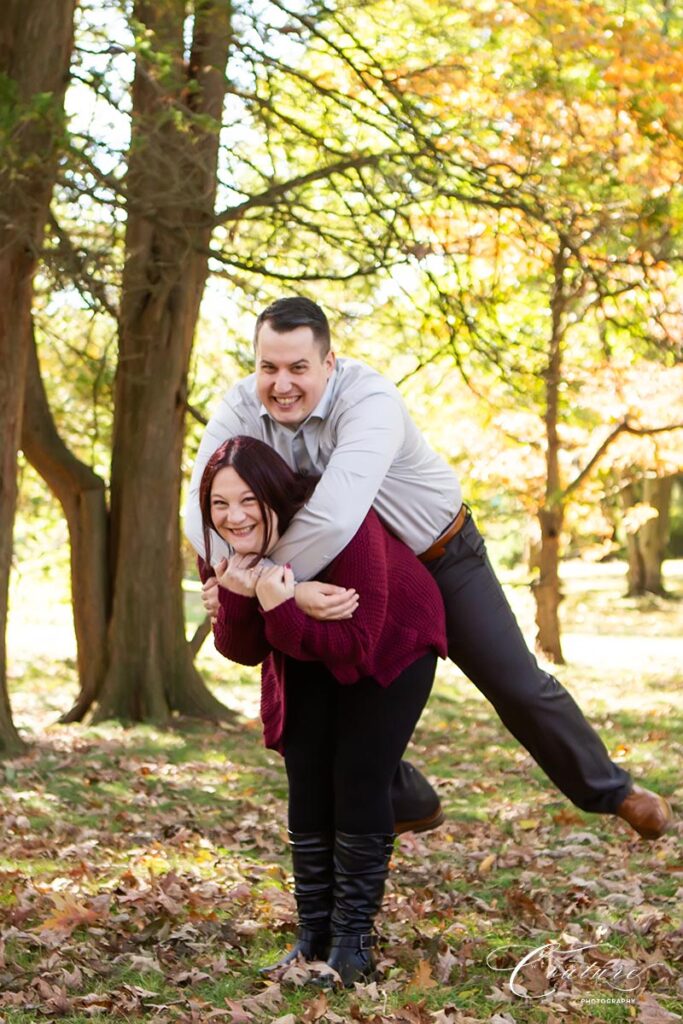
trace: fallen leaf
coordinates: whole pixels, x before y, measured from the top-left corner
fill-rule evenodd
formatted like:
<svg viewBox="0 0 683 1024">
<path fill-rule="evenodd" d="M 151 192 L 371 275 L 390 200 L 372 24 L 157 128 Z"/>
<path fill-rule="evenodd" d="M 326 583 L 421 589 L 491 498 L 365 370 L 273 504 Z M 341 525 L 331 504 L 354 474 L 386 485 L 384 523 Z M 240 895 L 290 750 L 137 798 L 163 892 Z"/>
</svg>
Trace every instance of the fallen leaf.
<svg viewBox="0 0 683 1024">
<path fill-rule="evenodd" d="M 329 1006 L 329 1002 L 324 991 L 319 994 L 308 1003 L 302 1016 L 302 1021 L 306 1024 L 312 1024 L 324 1016 Z"/>
<path fill-rule="evenodd" d="M 230 1024 L 249 1024 L 253 1019 L 253 1015 L 245 1010 L 241 1001 L 226 999 L 225 1002 L 231 1015 L 230 1020 Z"/>
<path fill-rule="evenodd" d="M 424 959 L 420 959 L 414 972 L 406 988 L 406 991 L 413 989 L 427 989 L 436 987 L 438 983 L 432 976 L 432 968 L 430 962 Z"/>
<path fill-rule="evenodd" d="M 88 907 L 70 894 L 51 893 L 50 897 L 55 907 L 56 912 L 31 930 L 37 932 L 52 931 L 69 935 L 79 926 L 93 924 L 102 919 L 102 914 L 97 910 Z"/>
<path fill-rule="evenodd" d="M 478 867 L 478 874 L 481 876 L 485 875 L 491 871 L 496 861 L 496 854 L 488 854 L 480 863 Z"/>
<path fill-rule="evenodd" d="M 649 993 L 643 993 L 638 999 L 638 1011 L 637 1020 L 643 1024 L 670 1024 L 670 1022 L 679 1021 L 682 1019 L 680 1015 L 669 1011 L 661 1005 L 653 995 Z"/>
</svg>

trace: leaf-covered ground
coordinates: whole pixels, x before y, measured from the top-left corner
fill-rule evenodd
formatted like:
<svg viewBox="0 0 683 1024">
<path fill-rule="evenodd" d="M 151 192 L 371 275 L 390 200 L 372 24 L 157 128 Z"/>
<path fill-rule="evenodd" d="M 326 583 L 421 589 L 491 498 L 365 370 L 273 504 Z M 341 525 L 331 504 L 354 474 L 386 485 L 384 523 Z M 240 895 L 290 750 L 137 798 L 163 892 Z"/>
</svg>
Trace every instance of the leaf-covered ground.
<svg viewBox="0 0 683 1024">
<path fill-rule="evenodd" d="M 285 780 L 280 758 L 262 749 L 259 724 L 252 719 L 257 693 L 252 673 L 244 681 L 206 648 L 202 665 L 223 697 L 243 709 L 233 726 L 222 730 L 184 722 L 171 734 L 144 728 L 58 726 L 51 723 L 74 691 L 73 663 L 40 655 L 16 612 L 12 624 L 15 714 L 32 746 L 26 757 L 0 766 L 0 1021 L 16 1024 L 58 1019 L 76 1024 L 106 1016 L 124 1021 L 170 1022 L 357 1022 L 429 1024 L 639 1020 L 648 1024 L 683 1019 L 680 828 L 656 843 L 646 844 L 615 819 L 580 814 L 549 785 L 471 686 L 445 666 L 409 754 L 439 788 L 448 823 L 432 834 L 399 838 L 380 924 L 382 980 L 348 993 L 324 993 L 306 984 L 307 973 L 298 967 L 279 980 L 266 980 L 257 972 L 291 942 L 295 917 L 285 839 Z M 568 574 L 565 608 L 567 654 L 573 663 L 559 672 L 600 729 L 613 755 L 643 780 L 680 803 L 683 754 L 680 699 L 683 658 L 683 601 L 621 599 L 622 580 L 607 570 L 589 578 Z M 529 618 L 528 600 L 520 588 L 510 592 L 525 625 Z M 670 578 L 671 589 L 683 590 L 683 573 Z"/>
</svg>

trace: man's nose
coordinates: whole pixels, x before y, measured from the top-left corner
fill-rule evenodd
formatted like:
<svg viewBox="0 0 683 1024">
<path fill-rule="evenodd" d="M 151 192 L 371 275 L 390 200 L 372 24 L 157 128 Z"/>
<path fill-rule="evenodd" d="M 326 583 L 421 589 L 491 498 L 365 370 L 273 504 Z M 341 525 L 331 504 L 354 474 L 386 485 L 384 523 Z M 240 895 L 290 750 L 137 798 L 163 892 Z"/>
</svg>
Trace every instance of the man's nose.
<svg viewBox="0 0 683 1024">
<path fill-rule="evenodd" d="M 291 389 L 291 378 L 288 371 L 281 371 L 276 376 L 274 384 L 274 390 L 278 393 L 285 394 Z"/>
</svg>

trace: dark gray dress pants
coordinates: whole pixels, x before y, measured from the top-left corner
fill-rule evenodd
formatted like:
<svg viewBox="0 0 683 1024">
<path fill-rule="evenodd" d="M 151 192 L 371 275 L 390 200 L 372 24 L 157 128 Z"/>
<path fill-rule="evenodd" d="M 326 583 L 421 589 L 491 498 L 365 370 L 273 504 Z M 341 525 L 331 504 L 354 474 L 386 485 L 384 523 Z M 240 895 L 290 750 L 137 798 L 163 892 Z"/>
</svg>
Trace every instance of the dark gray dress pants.
<svg viewBox="0 0 683 1024">
<path fill-rule="evenodd" d="M 610 760 L 606 748 L 573 699 L 554 677 L 541 670 L 528 648 L 487 556 L 484 541 L 470 516 L 462 529 L 447 545 L 444 555 L 426 564 L 442 592 L 446 611 L 449 656 L 492 704 L 506 727 L 528 751 L 552 782 L 576 805 L 585 811 L 609 813 L 615 810 L 631 789 L 630 775 Z"/>
</svg>

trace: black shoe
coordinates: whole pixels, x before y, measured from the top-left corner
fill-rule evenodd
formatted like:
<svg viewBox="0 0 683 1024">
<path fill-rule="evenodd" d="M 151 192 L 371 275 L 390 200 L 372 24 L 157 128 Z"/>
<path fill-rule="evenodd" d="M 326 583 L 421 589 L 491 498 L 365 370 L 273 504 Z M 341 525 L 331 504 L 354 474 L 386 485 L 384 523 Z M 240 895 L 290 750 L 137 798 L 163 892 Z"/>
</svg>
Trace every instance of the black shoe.
<svg viewBox="0 0 683 1024">
<path fill-rule="evenodd" d="M 378 834 L 354 835 L 337 832 L 335 839 L 334 864 L 335 875 L 334 904 L 331 923 L 332 935 L 328 964 L 337 974 L 322 974 L 316 983 L 328 988 L 336 984 L 340 978 L 343 987 L 351 987 L 357 981 L 369 981 L 374 977 L 376 965 L 373 950 L 377 940 L 373 932 L 373 925 L 381 906 L 395 835 Z"/>
<path fill-rule="evenodd" d="M 334 866 L 333 858 L 334 844 L 332 833 L 295 833 L 289 832 L 295 886 L 294 890 L 297 906 L 299 925 L 296 943 L 292 950 L 276 963 L 260 969 L 260 973 L 267 974 L 288 965 L 299 956 L 307 960 L 326 959 L 330 948 L 330 921 L 333 904 Z"/>
<path fill-rule="evenodd" d="M 391 795 L 395 821 L 395 832 L 399 834 L 410 831 L 415 832 L 424 832 L 438 827 L 445 819 L 438 795 L 428 781 L 413 765 L 406 761 L 401 761 L 392 782 Z"/>
</svg>

